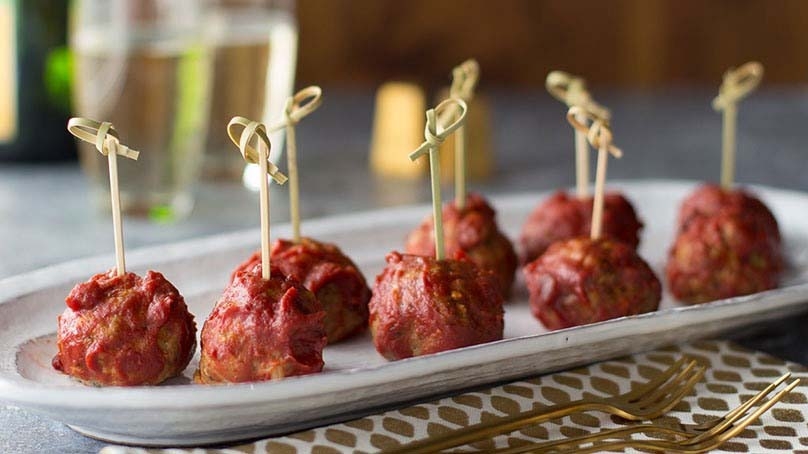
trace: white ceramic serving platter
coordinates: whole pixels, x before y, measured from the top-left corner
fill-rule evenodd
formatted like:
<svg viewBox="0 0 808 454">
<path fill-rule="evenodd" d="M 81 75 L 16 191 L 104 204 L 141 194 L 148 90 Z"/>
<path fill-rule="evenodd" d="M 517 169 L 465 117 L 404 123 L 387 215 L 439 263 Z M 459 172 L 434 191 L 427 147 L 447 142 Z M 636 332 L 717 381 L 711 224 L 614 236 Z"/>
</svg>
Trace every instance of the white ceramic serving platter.
<svg viewBox="0 0 808 454">
<path fill-rule="evenodd" d="M 111 256 L 71 262 L 0 281 L 0 401 L 18 405 L 65 423 L 87 435 L 116 442 L 149 445 L 200 445 L 283 433 L 376 412 L 399 404 L 480 385 L 539 374 L 671 344 L 737 330 L 742 327 L 808 310 L 808 194 L 765 188 L 753 188 L 778 216 L 791 266 L 781 289 L 697 306 L 680 306 L 666 294 L 658 312 L 548 333 L 530 314 L 521 278 L 506 309 L 505 340 L 396 362 L 387 362 L 375 352 L 369 334 L 326 348 L 324 373 L 279 381 L 236 385 L 202 386 L 189 383 L 198 361 L 198 353 L 183 376 L 158 387 L 98 388 L 83 386 L 54 371 L 50 364 L 55 351 L 56 316 L 64 309 L 64 298 L 74 284 L 112 266 Z M 148 269 L 159 270 L 182 291 L 200 328 L 234 266 L 257 247 L 258 232 L 248 231 L 134 251 L 127 256 L 131 270 L 141 273 Z M 383 267 L 385 253 L 402 246 L 405 235 L 430 212 L 427 206 L 383 210 L 304 222 L 304 234 L 338 244 L 360 266 L 370 282 Z M 693 182 L 641 181 L 613 185 L 627 192 L 646 224 L 640 252 L 659 274 L 673 235 L 675 216 L 680 200 L 695 187 Z M 514 239 L 528 213 L 548 194 L 536 193 L 493 198 L 502 228 Z M 288 225 L 272 229 L 275 235 L 288 237 Z"/>
</svg>

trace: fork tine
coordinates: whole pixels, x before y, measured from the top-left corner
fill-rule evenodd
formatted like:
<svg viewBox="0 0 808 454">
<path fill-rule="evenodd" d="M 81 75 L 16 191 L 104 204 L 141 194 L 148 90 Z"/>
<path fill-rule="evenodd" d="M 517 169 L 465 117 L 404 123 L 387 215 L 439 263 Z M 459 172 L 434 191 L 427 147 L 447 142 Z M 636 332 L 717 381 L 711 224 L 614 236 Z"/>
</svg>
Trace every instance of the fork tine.
<svg viewBox="0 0 808 454">
<path fill-rule="evenodd" d="M 600 439 L 596 433 L 592 436 L 584 436 L 558 442 L 542 443 L 522 447 L 518 450 L 499 450 L 498 454 L 510 454 L 530 452 L 535 453 L 551 452 L 556 453 L 584 453 L 608 450 L 631 448 L 655 450 L 664 450 L 680 452 L 702 452 L 716 448 L 742 431 L 798 385 L 801 381 L 797 379 L 773 396 L 759 407 L 752 413 L 741 418 L 738 408 L 748 407 L 745 403 L 729 413 L 724 417 L 732 415 L 736 420 L 719 430 L 710 431 L 710 436 L 702 439 L 696 443 L 692 443 L 692 438 L 675 442 L 660 440 L 625 440 L 603 443 L 584 448 L 580 447 L 580 444 L 598 441 L 605 436 L 612 436 L 601 433 Z M 643 426 L 633 426 L 624 428 L 607 431 L 615 436 L 624 436 L 643 431 Z M 757 401 L 766 396 L 774 387 L 769 386 L 753 398 Z M 779 385 L 783 382 L 782 377 L 775 382 Z M 670 429 L 661 428 L 660 433 Z M 700 438 L 704 434 L 694 437 Z"/>
<path fill-rule="evenodd" d="M 687 379 L 697 366 L 703 369 L 703 366 L 698 365 L 697 361 L 692 361 L 687 364 L 687 366 L 672 378 L 661 386 L 658 387 L 639 400 L 646 401 L 651 404 L 657 401 L 667 394 L 668 394 L 670 389 L 674 389 L 679 383 L 687 381 Z"/>
<path fill-rule="evenodd" d="M 765 402 L 758 407 L 755 411 L 736 421 L 733 425 L 727 426 L 727 430 L 715 434 L 711 437 L 697 444 L 679 444 L 678 449 L 682 452 L 703 452 L 717 448 L 727 441 L 736 436 L 748 426 L 755 421 L 794 389 L 800 383 L 800 379 L 796 379 Z"/>
<path fill-rule="evenodd" d="M 639 385 L 624 396 L 631 401 L 636 400 L 659 387 L 667 381 L 684 365 L 687 358 L 683 356 L 676 361 L 667 369 L 646 383 Z M 692 359 L 690 362 L 694 362 Z"/>
<path fill-rule="evenodd" d="M 734 416 L 734 413 L 744 413 L 752 406 L 762 399 L 766 395 L 770 393 L 784 382 L 791 376 L 791 372 L 786 372 L 786 373 L 763 389 L 756 395 L 746 401 L 740 406 L 725 416 L 730 417 Z"/>
<path fill-rule="evenodd" d="M 724 442 L 732 438 L 741 432 L 750 424 L 758 419 L 762 414 L 766 412 L 774 405 L 793 390 L 800 383 L 800 379 L 795 379 L 783 389 L 778 392 L 767 401 L 762 404 L 752 413 L 739 420 L 725 431 L 715 436 L 717 443 L 714 447 L 720 446 Z M 711 447 L 706 449 L 713 449 Z"/>
<path fill-rule="evenodd" d="M 665 427 L 656 428 L 645 425 L 639 425 L 605 430 L 594 434 L 563 440 L 544 442 L 532 446 L 528 445 L 519 447 L 496 451 L 499 454 L 516 454 L 526 452 L 534 452 L 537 448 L 543 452 L 548 449 L 568 449 L 586 442 L 598 441 L 604 439 L 629 436 L 635 433 L 664 433 L 686 438 L 680 442 L 684 445 L 702 442 L 706 437 L 720 433 L 743 416 L 746 410 L 769 394 L 789 377 L 791 373 L 787 373 L 741 405 L 727 413 L 718 419 L 719 423 L 714 425 L 704 434 L 694 436 L 678 430 Z"/>
<path fill-rule="evenodd" d="M 686 381 L 684 385 L 672 390 L 672 393 L 668 399 L 658 400 L 658 407 L 654 409 L 654 411 L 649 413 L 646 419 L 654 419 L 668 412 L 673 408 L 686 396 L 692 391 L 696 384 L 701 381 L 706 371 L 706 367 L 701 366 L 693 371 L 693 375 Z"/>
<path fill-rule="evenodd" d="M 712 433 L 722 431 L 744 416 L 749 409 L 764 398 L 791 376 L 791 372 L 788 372 L 767 386 L 754 396 L 747 400 L 737 407 L 723 416 L 715 420 L 705 424 L 700 425 L 699 428 L 705 430 L 704 434 L 699 435 L 691 440 L 688 440 L 686 444 L 698 443 L 702 439 L 708 436 Z"/>
</svg>

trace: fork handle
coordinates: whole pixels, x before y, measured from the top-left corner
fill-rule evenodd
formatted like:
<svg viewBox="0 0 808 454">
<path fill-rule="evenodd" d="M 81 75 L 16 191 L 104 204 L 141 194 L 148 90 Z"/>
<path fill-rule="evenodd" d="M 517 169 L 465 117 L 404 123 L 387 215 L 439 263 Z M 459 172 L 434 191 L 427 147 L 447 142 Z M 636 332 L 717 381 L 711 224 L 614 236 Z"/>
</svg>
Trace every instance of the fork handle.
<svg viewBox="0 0 808 454">
<path fill-rule="evenodd" d="M 698 447 L 682 446 L 674 443 L 670 443 L 662 440 L 622 440 L 586 447 L 587 448 L 575 447 L 572 449 L 563 449 L 548 451 L 557 454 L 574 454 L 597 453 L 607 451 L 624 450 L 628 448 L 641 449 L 646 449 L 653 452 L 660 452 L 662 449 L 665 452 L 692 453 L 701 453 L 705 451 L 702 447 Z M 534 454 L 542 454 L 548 452 L 546 449 L 532 449 L 534 450 L 522 451 Z"/>
<path fill-rule="evenodd" d="M 529 424 L 536 424 L 563 417 L 576 413 L 587 411 L 600 411 L 628 418 L 632 416 L 613 406 L 593 399 L 584 399 L 568 403 L 535 409 L 522 413 L 505 417 L 504 418 L 476 424 L 439 436 L 417 441 L 409 444 L 403 445 L 386 452 L 390 454 L 396 453 L 421 454 L 431 453 L 457 446 L 463 445 L 500 434 L 509 433 Z"/>
<path fill-rule="evenodd" d="M 652 433 L 656 433 L 682 437 L 683 433 L 680 431 L 666 427 L 649 424 L 645 424 L 612 429 L 608 429 L 592 434 L 546 442 L 538 444 L 519 446 L 496 450 L 491 454 L 511 454 L 534 453 L 542 453 L 550 451 L 561 450 L 564 452 L 572 448 L 576 448 L 574 452 L 578 452 L 578 445 L 585 443 L 613 439 L 641 433 L 645 434 Z M 616 440 L 613 442 L 619 442 L 625 440 Z"/>
</svg>

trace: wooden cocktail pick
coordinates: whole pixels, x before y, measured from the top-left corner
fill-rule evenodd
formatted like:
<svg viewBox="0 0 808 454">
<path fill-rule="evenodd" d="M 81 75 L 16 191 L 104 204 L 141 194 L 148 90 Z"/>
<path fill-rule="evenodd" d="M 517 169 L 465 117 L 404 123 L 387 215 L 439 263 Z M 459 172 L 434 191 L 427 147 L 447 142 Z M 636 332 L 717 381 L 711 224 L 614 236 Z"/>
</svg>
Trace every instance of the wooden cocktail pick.
<svg viewBox="0 0 808 454">
<path fill-rule="evenodd" d="M 300 120 L 316 110 L 321 105 L 322 91 L 319 86 L 309 86 L 299 91 L 293 96 L 287 99 L 284 111 L 284 118 L 280 122 L 269 127 L 269 133 L 286 128 L 287 169 L 289 181 L 290 213 L 294 242 L 299 244 L 301 236 L 300 229 L 298 172 L 297 167 L 295 126 Z"/>
<path fill-rule="evenodd" d="M 622 157 L 622 151 L 612 144 L 613 137 L 607 121 L 594 115 L 583 108 L 575 105 L 568 110 L 567 117 L 568 122 L 578 131 L 586 135 L 587 140 L 594 148 L 598 149 L 598 156 L 596 172 L 595 189 L 590 237 L 597 240 L 601 235 L 604 192 L 604 188 L 607 170 L 608 155 L 612 154 L 616 159 Z M 591 126 L 587 126 L 586 121 L 578 121 L 582 114 L 584 118 L 592 121 Z"/>
<path fill-rule="evenodd" d="M 67 128 L 70 133 L 79 139 L 95 145 L 96 149 L 103 155 L 107 156 L 108 162 L 110 185 L 110 192 L 116 256 L 116 270 L 118 276 L 123 276 L 126 272 L 120 202 L 117 165 L 117 155 L 134 160 L 138 160 L 139 152 L 120 143 L 117 132 L 110 122 L 100 122 L 84 118 L 73 117 L 68 121 Z"/>
<path fill-rule="evenodd" d="M 466 103 L 462 99 L 450 98 L 442 102 L 435 108 L 426 111 L 426 125 L 424 131 L 425 141 L 413 152 L 409 156 L 413 162 L 425 154 L 429 154 L 430 173 L 433 209 L 433 218 L 435 242 L 436 260 L 443 260 L 445 256 L 444 239 L 442 224 L 442 203 L 440 189 L 440 160 L 438 154 L 441 143 L 464 123 L 467 109 Z M 443 118 L 450 118 L 442 114 L 450 108 L 459 108 L 459 112 L 451 124 L 443 127 L 443 122 L 438 120 L 438 113 Z"/>
<path fill-rule="evenodd" d="M 712 105 L 715 110 L 723 112 L 722 157 L 721 182 L 722 188 L 730 189 L 734 181 L 735 167 L 735 150 L 737 107 L 737 103 L 757 87 L 762 79 L 764 71 L 762 64 L 755 62 L 748 62 L 740 67 L 727 70 L 724 75 L 722 84 L 719 90 L 719 95 L 713 100 Z"/>
<path fill-rule="evenodd" d="M 260 204 L 261 238 L 262 278 L 267 281 L 270 277 L 270 206 L 267 174 L 278 184 L 283 185 L 288 179 L 268 158 L 271 145 L 266 128 L 263 124 L 243 117 L 236 116 L 232 118 L 227 127 L 228 134 L 232 142 L 237 145 L 244 159 L 247 163 L 259 165 L 260 173 Z M 241 134 L 236 134 L 237 127 L 243 127 Z"/>
<path fill-rule="evenodd" d="M 578 106 L 594 117 L 600 118 L 608 122 L 611 116 L 609 110 L 595 102 L 587 90 L 585 80 L 581 77 L 572 75 L 562 71 L 553 71 L 546 77 L 546 88 L 551 95 L 569 107 Z M 586 133 L 575 129 L 576 194 L 580 198 L 586 198 L 589 194 L 588 184 L 589 178 L 589 160 Z M 578 123 L 585 123 L 586 115 L 581 113 L 578 118 Z"/>
<path fill-rule="evenodd" d="M 449 97 L 463 100 L 467 104 L 472 100 L 479 77 L 479 65 L 473 58 L 465 61 L 453 69 L 453 80 L 449 92 Z M 465 126 L 461 123 L 454 136 L 454 169 L 455 191 L 455 204 L 458 209 L 464 209 L 466 200 L 466 174 L 467 170 L 466 161 L 466 135 Z M 446 110 L 443 115 L 454 121 L 458 116 L 461 109 L 454 107 Z M 439 119 L 444 123 L 449 120 Z"/>
<path fill-rule="evenodd" d="M 492 139 L 492 119 L 489 98 L 484 94 L 476 91 L 471 101 L 467 102 L 468 112 L 464 126 L 465 162 L 465 182 L 488 180 L 495 173 L 494 146 Z M 457 185 L 455 179 L 456 153 L 456 140 L 458 136 L 455 134 L 447 138 L 440 149 L 442 180 L 443 184 Z M 438 91 L 433 98 L 435 105 L 450 97 L 450 87 L 446 86 Z M 423 140 L 422 134 L 423 126 L 419 130 L 419 140 Z M 426 106 L 422 110 L 426 111 Z"/>
</svg>

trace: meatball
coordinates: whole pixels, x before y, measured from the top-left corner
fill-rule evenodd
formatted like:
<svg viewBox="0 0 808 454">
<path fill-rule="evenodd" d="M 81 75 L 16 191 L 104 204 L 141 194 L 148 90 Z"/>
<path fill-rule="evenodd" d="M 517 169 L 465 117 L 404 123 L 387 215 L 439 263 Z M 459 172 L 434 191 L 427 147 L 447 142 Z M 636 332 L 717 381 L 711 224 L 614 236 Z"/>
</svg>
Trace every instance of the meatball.
<svg viewBox="0 0 808 454">
<path fill-rule="evenodd" d="M 661 299 L 661 284 L 649 266 L 628 244 L 605 237 L 595 240 L 583 237 L 553 243 L 541 257 L 524 267 L 523 271 L 530 294 L 531 310 L 547 329 L 552 330 L 587 324 L 657 310 Z"/>
<path fill-rule="evenodd" d="M 388 265 L 376 279 L 370 304 L 370 326 L 377 351 L 387 359 L 394 360 L 438 352 L 502 339 L 504 326 L 503 315 L 503 300 L 494 275 L 465 260 L 436 260 L 432 257 L 411 255 L 392 252 L 386 258 Z"/>
<path fill-rule="evenodd" d="M 148 271 L 144 279 L 131 272 L 119 277 L 113 269 L 105 273 L 96 274 L 87 281 L 76 285 L 65 299 L 67 307 L 58 318 L 57 341 L 58 352 L 53 360 L 53 367 L 85 383 L 100 386 L 120 386 L 155 385 L 180 374 L 187 366 L 196 348 L 196 324 L 178 290 L 160 273 Z"/>
<path fill-rule="evenodd" d="M 778 224 L 775 217 L 762 201 L 753 195 L 741 189 L 726 190 L 717 185 L 711 184 L 705 184 L 695 191 L 682 202 L 679 214 L 679 224 L 680 228 L 684 227 L 691 218 L 699 216 L 712 216 L 724 211 L 734 211 L 758 224 L 763 229 L 768 240 L 776 243 L 778 248 L 781 240 Z"/>
<path fill-rule="evenodd" d="M 478 266 L 495 274 L 504 298 L 508 297 L 514 279 L 518 261 L 513 245 L 499 229 L 496 223 L 496 213 L 483 197 L 477 194 L 469 194 L 464 209 L 458 209 L 453 201 L 444 205 L 442 210 L 443 216 L 444 243 L 447 256 L 453 257 L 461 250 L 468 259 Z M 434 256 L 435 252 L 433 232 L 434 226 L 431 215 L 407 237 L 405 249 L 407 253 L 426 256 Z"/>
<path fill-rule="evenodd" d="M 779 275 L 783 267 L 779 236 L 771 233 L 771 218 L 728 206 L 711 215 L 696 215 L 689 217 L 681 227 L 674 243 L 670 250 L 666 271 L 670 291 L 679 300 L 692 304 L 754 293 L 774 288 L 778 285 Z"/>
<path fill-rule="evenodd" d="M 326 343 L 325 327 L 323 321 L 325 313 L 314 295 L 295 279 L 282 273 L 280 269 L 272 267 L 270 280 L 263 280 L 260 263 L 251 269 L 237 272 L 205 322 L 201 335 L 201 359 L 195 378 L 199 383 L 229 383 L 259 381 L 320 372 L 323 366 L 322 351 Z"/>
<path fill-rule="evenodd" d="M 590 235 L 593 201 L 592 197 L 581 199 L 559 190 L 533 210 L 523 226 L 520 238 L 522 263 L 529 263 L 544 253 L 549 246 L 558 241 Z M 630 202 L 621 193 L 609 192 L 604 195 L 602 230 L 603 235 L 623 242 L 636 249 L 640 240 L 639 236 L 643 226 Z"/>
<path fill-rule="evenodd" d="M 319 242 L 309 238 L 302 238 L 300 243 L 284 240 L 276 240 L 271 249 L 271 264 L 279 268 L 282 273 L 299 281 L 314 294 L 325 311 L 325 328 L 329 343 L 334 343 L 363 331 L 367 328 L 368 312 L 368 303 L 371 293 L 364 277 L 354 263 L 336 245 Z M 260 251 L 257 251 L 234 271 L 232 278 L 240 271 L 251 268 L 261 263 Z"/>
</svg>

